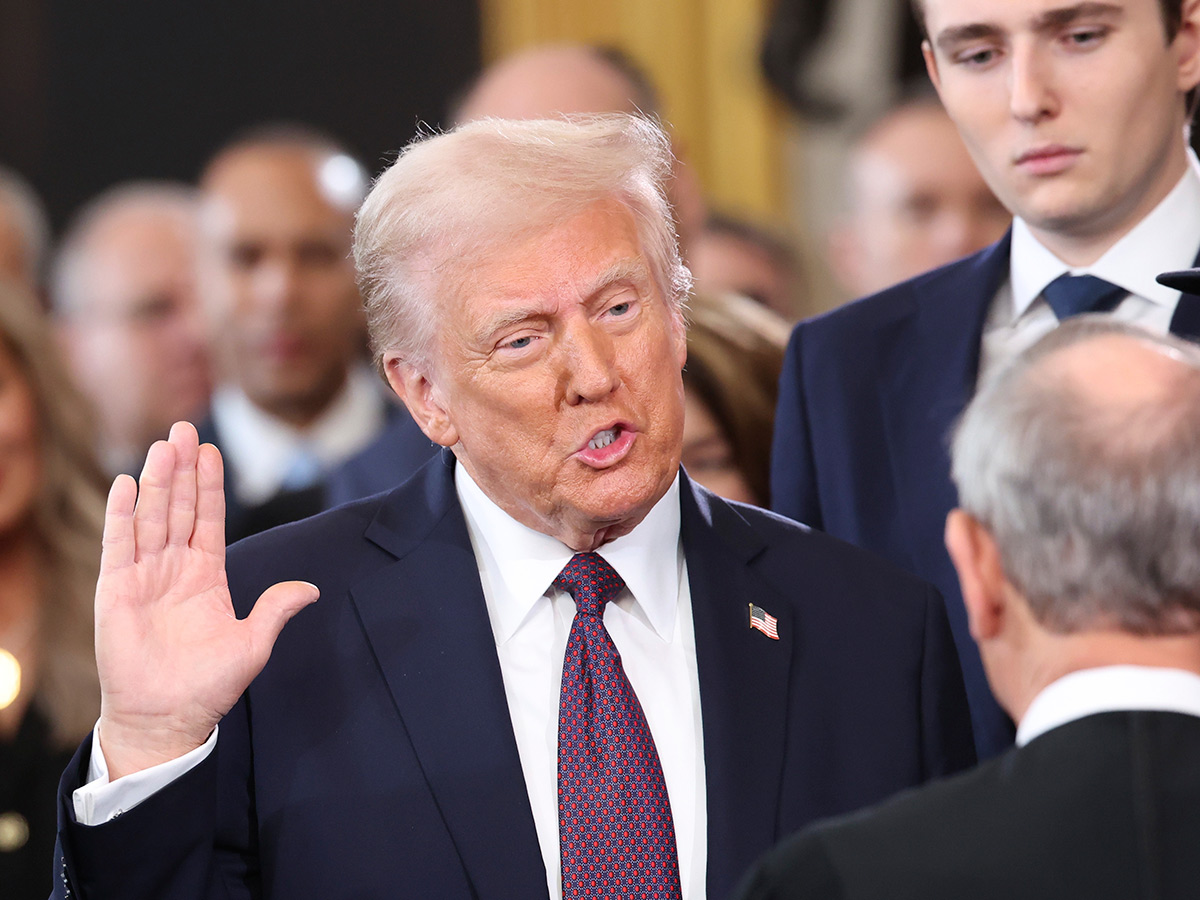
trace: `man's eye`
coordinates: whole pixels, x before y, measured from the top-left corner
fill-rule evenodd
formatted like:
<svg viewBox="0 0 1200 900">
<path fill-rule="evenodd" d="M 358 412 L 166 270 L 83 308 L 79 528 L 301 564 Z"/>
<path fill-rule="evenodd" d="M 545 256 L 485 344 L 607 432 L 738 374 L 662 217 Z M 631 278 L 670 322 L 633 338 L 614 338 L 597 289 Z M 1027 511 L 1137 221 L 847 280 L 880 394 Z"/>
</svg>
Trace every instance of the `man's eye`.
<svg viewBox="0 0 1200 900">
<path fill-rule="evenodd" d="M 1069 32 L 1066 37 L 1067 42 L 1074 47 L 1090 47 L 1100 42 L 1106 35 L 1106 30 L 1101 28 L 1090 28 L 1081 30 Z"/>
<path fill-rule="evenodd" d="M 621 316 L 627 313 L 631 307 L 631 303 L 627 301 L 610 307 L 608 311 L 611 315 Z"/>
<path fill-rule="evenodd" d="M 506 347 L 512 349 L 523 349 L 531 345 L 533 339 L 532 336 L 524 336 L 513 340 L 505 344 Z"/>
<path fill-rule="evenodd" d="M 976 68 L 983 67 L 992 62 L 996 55 L 996 51 L 990 48 L 971 51 L 961 54 L 956 57 L 956 62 L 964 66 Z"/>
</svg>

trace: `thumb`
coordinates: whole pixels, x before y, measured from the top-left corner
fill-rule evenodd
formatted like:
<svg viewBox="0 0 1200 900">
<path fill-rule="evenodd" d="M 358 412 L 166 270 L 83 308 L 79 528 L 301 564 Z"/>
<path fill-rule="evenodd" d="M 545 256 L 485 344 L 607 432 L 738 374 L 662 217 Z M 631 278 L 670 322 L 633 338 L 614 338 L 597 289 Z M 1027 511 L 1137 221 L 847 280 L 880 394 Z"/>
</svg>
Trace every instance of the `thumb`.
<svg viewBox="0 0 1200 900">
<path fill-rule="evenodd" d="M 300 581 L 276 583 L 261 594 L 246 620 L 251 636 L 255 657 L 264 665 L 282 628 L 297 612 L 318 599 L 320 590 L 311 583 Z"/>
</svg>

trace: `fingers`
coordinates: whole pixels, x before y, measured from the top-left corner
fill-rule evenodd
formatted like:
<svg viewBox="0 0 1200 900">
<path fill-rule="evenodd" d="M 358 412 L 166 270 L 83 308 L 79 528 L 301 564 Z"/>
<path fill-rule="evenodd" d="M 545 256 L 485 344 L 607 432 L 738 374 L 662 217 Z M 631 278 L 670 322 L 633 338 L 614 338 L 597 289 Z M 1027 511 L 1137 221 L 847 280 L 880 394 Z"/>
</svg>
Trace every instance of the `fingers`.
<svg viewBox="0 0 1200 900">
<path fill-rule="evenodd" d="M 223 558 L 225 547 L 225 501 L 223 489 L 223 467 L 220 451 L 210 443 L 198 447 L 197 472 L 197 494 L 195 510 L 195 520 L 192 537 L 192 547 L 219 555 Z"/>
<path fill-rule="evenodd" d="M 266 590 L 258 599 L 246 620 L 251 633 L 251 646 L 258 670 L 265 665 L 275 642 L 284 625 L 300 610 L 318 599 L 319 591 L 315 585 L 301 581 L 291 581 L 276 584 Z"/>
<path fill-rule="evenodd" d="M 123 474 L 115 479 L 108 496 L 102 542 L 101 575 L 133 564 L 135 557 L 134 522 L 134 510 L 137 497 L 137 484 L 131 476 Z"/>
<path fill-rule="evenodd" d="M 136 546 L 136 556 L 139 558 L 162 549 L 166 540 L 170 490 L 175 464 L 175 447 L 166 441 L 157 441 L 151 446 L 139 480 L 137 501 L 134 513 L 134 527 Z"/>
<path fill-rule="evenodd" d="M 169 502 L 166 527 L 166 543 L 174 545 L 186 545 L 190 541 L 196 516 L 197 484 L 198 436 L 195 427 L 186 422 L 177 422 L 170 430 L 169 443 L 175 448 L 175 457 L 169 492 Z"/>
</svg>

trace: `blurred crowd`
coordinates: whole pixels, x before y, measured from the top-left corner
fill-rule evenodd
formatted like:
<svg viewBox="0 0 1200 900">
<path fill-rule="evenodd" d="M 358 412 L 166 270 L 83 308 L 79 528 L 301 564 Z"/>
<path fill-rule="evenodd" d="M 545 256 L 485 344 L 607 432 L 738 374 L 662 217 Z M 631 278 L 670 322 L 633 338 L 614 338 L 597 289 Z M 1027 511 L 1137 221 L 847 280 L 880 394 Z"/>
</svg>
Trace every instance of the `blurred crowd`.
<svg viewBox="0 0 1200 900">
<path fill-rule="evenodd" d="M 302 124 L 275 122 L 236 136 L 210 159 L 193 184 L 139 181 L 112 186 L 77 211 L 55 242 L 37 197 L 18 173 L 0 168 L 0 585 L 0 883 L 4 897 L 45 896 L 53 845 L 55 784 L 66 760 L 99 714 L 89 609 L 98 565 L 106 483 L 118 473 L 137 474 L 148 449 L 176 420 L 191 420 L 224 457 L 229 541 L 396 485 L 437 451 L 370 367 L 362 307 L 350 252 L 353 218 L 369 187 L 369 172 L 333 137 Z M 771 438 L 785 345 L 805 293 L 805 272 L 790 241 L 771 227 L 710 211 L 685 153 L 677 149 L 670 195 L 684 257 L 696 278 L 689 314 L 684 465 L 694 480 L 731 499 L 768 505 Z M 842 210 L 828 238 L 828 263 L 850 297 L 868 294 L 984 247 L 1004 233 L 1010 217 L 985 186 L 936 95 L 914 90 L 860 128 L 845 164 Z M 559 45 L 525 51 L 486 70 L 455 104 L 454 124 L 485 117 L 522 118 L 609 112 L 662 114 L 654 87 L 631 59 L 608 48 Z"/>
</svg>

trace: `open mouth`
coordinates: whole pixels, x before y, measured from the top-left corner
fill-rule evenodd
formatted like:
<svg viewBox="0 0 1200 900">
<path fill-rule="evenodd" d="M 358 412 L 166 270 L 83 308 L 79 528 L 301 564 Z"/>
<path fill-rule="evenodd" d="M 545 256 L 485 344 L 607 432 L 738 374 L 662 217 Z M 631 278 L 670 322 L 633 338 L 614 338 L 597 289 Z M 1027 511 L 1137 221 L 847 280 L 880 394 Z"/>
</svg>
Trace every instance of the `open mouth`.
<svg viewBox="0 0 1200 900">
<path fill-rule="evenodd" d="M 616 423 L 606 429 L 596 432 L 576 454 L 578 460 L 593 468 L 605 468 L 615 465 L 627 456 L 633 445 L 637 434 L 635 429 L 625 423 Z"/>
<path fill-rule="evenodd" d="M 619 425 L 614 428 L 599 432 L 588 443 L 588 448 L 592 450 L 600 450 L 608 446 L 618 438 L 622 429 Z"/>
</svg>

